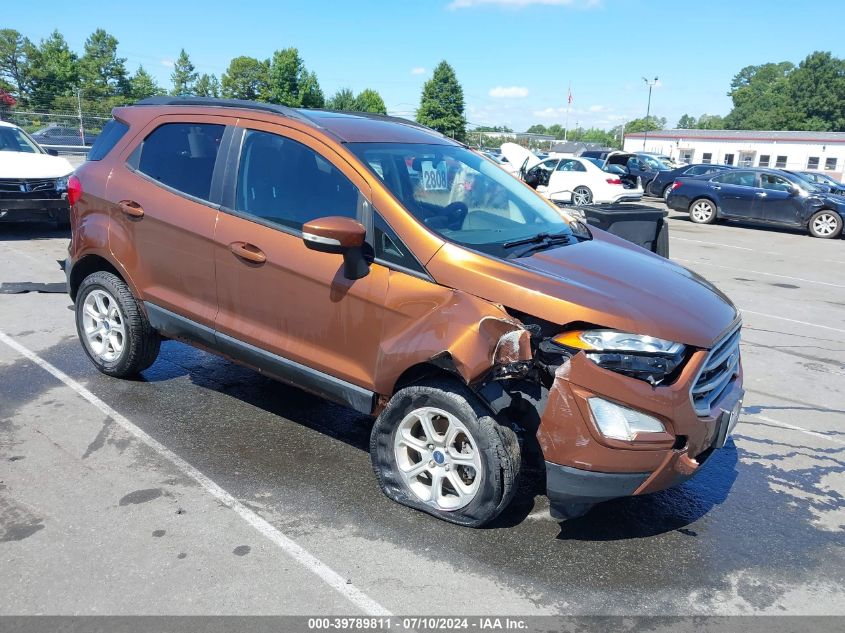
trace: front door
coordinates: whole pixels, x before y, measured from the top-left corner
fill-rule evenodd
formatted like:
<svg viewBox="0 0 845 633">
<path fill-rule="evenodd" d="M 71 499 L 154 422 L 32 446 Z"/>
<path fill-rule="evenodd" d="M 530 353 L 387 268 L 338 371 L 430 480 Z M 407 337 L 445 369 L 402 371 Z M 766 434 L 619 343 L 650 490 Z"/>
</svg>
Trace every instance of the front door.
<svg viewBox="0 0 845 633">
<path fill-rule="evenodd" d="M 371 266 L 368 276 L 351 282 L 343 276 L 343 256 L 308 250 L 301 237 L 301 226 L 309 220 L 329 216 L 343 216 L 363 221 L 369 210 L 369 189 L 362 177 L 338 155 L 309 136 L 290 129 L 256 122 L 233 144 L 233 162 L 237 163 L 237 173 L 228 185 L 215 236 L 215 258 L 219 312 L 216 323 L 217 334 L 244 343 L 366 389 L 372 389 L 376 369 L 388 275 L 385 267 Z"/>
<path fill-rule="evenodd" d="M 801 220 L 803 209 L 801 197 L 793 193 L 793 184 L 785 178 L 775 174 L 763 173 L 760 177 L 760 186 L 761 192 L 758 196 L 756 203 L 760 209 L 755 213 L 756 217 L 767 222 L 791 225 L 801 225 Z"/>
<path fill-rule="evenodd" d="M 153 120 L 141 135 L 144 141 L 128 148 L 111 174 L 107 187 L 107 198 L 115 203 L 110 221 L 109 237 L 112 253 L 125 268 L 141 299 L 212 328 L 217 309 L 213 257 L 213 239 L 217 215 L 212 192 L 218 153 L 226 127 L 226 120 L 219 117 L 190 117 L 168 116 Z"/>
</svg>

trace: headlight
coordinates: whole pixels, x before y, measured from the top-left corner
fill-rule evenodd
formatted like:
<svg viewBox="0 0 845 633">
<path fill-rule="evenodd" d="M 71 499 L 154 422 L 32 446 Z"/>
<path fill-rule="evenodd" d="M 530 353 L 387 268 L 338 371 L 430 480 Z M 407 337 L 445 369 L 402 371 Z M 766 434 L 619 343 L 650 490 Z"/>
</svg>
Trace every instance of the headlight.
<svg viewBox="0 0 845 633">
<path fill-rule="evenodd" d="M 605 437 L 629 441 L 633 440 L 638 433 L 654 433 L 665 432 L 665 428 L 659 420 L 638 411 L 624 407 L 598 397 L 590 397 L 588 402 L 593 418 L 600 431 Z"/>
<path fill-rule="evenodd" d="M 567 347 L 588 350 L 645 353 L 663 353 L 673 355 L 684 350 L 684 345 L 649 336 L 639 335 L 606 329 L 589 330 L 566 332 L 555 337 L 554 341 Z"/>
<path fill-rule="evenodd" d="M 595 329 L 566 332 L 551 339 L 557 344 L 570 350 L 583 350 L 587 358 L 606 369 L 646 381 L 654 385 L 661 382 L 683 362 L 685 345 L 658 338 L 606 329 Z"/>
</svg>

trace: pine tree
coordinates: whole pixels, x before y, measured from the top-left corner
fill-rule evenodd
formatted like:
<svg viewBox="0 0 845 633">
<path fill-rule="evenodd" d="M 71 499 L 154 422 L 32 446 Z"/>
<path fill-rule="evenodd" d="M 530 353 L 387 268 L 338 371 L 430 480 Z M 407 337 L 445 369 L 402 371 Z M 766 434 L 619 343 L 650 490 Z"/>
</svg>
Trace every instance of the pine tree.
<svg viewBox="0 0 845 633">
<path fill-rule="evenodd" d="M 417 121 L 459 141 L 466 140 L 466 122 L 464 114 L 464 104 L 463 91 L 451 66 L 447 62 L 443 61 L 435 68 L 433 76 L 424 86 L 419 109 L 417 113 Z"/>
</svg>

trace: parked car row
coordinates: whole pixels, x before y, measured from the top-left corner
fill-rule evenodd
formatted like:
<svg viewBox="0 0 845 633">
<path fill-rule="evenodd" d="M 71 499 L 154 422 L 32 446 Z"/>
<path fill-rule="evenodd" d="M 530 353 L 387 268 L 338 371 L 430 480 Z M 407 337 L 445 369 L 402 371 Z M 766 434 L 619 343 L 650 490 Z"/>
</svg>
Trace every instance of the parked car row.
<svg viewBox="0 0 845 633">
<path fill-rule="evenodd" d="M 709 224 L 721 219 L 746 221 L 768 225 L 801 228 L 815 238 L 837 238 L 842 232 L 845 213 L 845 197 L 831 193 L 829 186 L 816 184 L 787 171 L 767 168 L 731 168 L 715 173 L 710 172 L 703 175 L 684 175 L 674 180 L 665 199 L 668 208 L 689 213 L 690 220 L 695 223 Z"/>
</svg>

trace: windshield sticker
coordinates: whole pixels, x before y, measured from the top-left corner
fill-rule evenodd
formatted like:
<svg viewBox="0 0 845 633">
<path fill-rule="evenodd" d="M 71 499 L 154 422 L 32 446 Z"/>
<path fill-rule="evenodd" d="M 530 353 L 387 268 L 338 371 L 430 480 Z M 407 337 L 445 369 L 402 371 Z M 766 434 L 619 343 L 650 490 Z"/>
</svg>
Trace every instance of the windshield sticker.
<svg viewBox="0 0 845 633">
<path fill-rule="evenodd" d="M 423 188 L 427 191 L 443 191 L 447 189 L 447 174 L 445 162 L 440 161 L 435 168 L 430 160 L 422 162 L 422 180 Z"/>
</svg>

